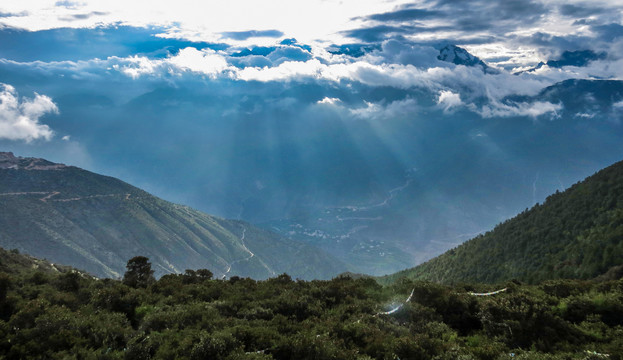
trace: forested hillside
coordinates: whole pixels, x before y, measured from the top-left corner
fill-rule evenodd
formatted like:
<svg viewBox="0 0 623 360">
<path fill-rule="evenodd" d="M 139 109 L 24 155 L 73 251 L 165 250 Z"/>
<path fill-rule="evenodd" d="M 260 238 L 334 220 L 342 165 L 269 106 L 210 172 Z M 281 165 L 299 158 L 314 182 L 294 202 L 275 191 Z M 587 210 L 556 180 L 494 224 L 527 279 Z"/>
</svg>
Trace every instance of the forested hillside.
<svg viewBox="0 0 623 360">
<path fill-rule="evenodd" d="M 391 282 L 401 277 L 430 280 L 443 283 L 482 282 L 491 283 L 514 279 L 535 283 L 542 280 L 565 278 L 590 279 L 623 265 L 623 161 L 598 172 L 563 192 L 558 192 L 548 197 L 546 201 L 497 226 L 494 230 L 473 239 L 419 266 L 382 278 L 381 282 Z"/>
<path fill-rule="evenodd" d="M 510 357 L 520 359 L 621 359 L 623 354 L 623 280 L 598 282 L 563 280 L 545 282 L 537 286 L 508 283 L 494 286 L 470 285 L 452 287 L 426 282 L 407 280 L 383 287 L 370 278 L 355 279 L 342 277 L 327 281 L 293 281 L 286 273 L 261 282 L 235 276 L 228 280 L 213 279 L 210 271 L 206 269 L 152 279 L 148 258 L 131 259 L 123 281 L 107 279 L 99 280 L 71 271 L 60 273 L 24 266 L 18 271 L 9 273 L 0 265 L 0 359 L 299 359 L 439 359 L 501 359 Z M 14 262 L 22 255 L 0 251 L 0 264 Z M 478 295 L 499 288 L 506 289 L 491 295 Z"/>
</svg>

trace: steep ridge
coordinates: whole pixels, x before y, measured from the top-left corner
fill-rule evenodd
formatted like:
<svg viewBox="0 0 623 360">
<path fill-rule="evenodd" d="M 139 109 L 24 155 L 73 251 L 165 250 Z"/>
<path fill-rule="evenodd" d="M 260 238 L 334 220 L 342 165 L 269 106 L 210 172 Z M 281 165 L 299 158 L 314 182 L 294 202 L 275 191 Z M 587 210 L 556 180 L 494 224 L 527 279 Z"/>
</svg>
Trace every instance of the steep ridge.
<svg viewBox="0 0 623 360">
<path fill-rule="evenodd" d="M 9 153 L 0 153 L 0 246 L 76 267 L 101 277 L 119 277 L 124 273 L 127 260 L 136 255 L 149 256 L 156 274 L 179 273 L 187 269 L 207 268 L 217 276 L 242 276 L 263 279 L 285 272 L 293 276 L 308 279 L 330 277 L 347 269 L 339 262 L 318 249 L 285 238 L 240 221 L 232 221 L 211 216 L 188 207 L 167 202 L 117 179 L 92 173 L 75 167 L 52 163 L 43 159 L 21 158 Z"/>
<path fill-rule="evenodd" d="M 560 192 L 556 193 L 547 198 L 545 202 L 534 207 L 499 225 L 493 230 L 475 238 L 419 266 L 380 278 L 380 282 L 391 282 L 403 277 L 446 283 L 473 282 L 493 283 L 514 279 L 530 282 L 536 282 L 548 279 L 569 278 L 587 279 L 596 277 L 623 264 L 623 162 L 619 162 Z"/>
</svg>

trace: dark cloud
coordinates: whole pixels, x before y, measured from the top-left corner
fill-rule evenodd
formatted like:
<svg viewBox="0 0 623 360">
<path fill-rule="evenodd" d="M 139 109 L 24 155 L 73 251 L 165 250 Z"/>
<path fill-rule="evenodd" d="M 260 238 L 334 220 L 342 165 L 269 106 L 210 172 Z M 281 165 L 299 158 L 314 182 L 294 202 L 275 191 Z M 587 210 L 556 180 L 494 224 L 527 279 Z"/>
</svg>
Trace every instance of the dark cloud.
<svg viewBox="0 0 623 360">
<path fill-rule="evenodd" d="M 469 37 L 471 33 L 487 31 L 497 34 L 501 34 L 515 30 L 537 22 L 551 10 L 540 2 L 520 0 L 497 1 L 493 2 L 481 0 L 441 0 L 436 2 L 430 1 L 428 8 L 421 8 L 403 7 L 391 12 L 375 14 L 362 18 L 365 25 L 360 28 L 344 31 L 345 35 L 368 42 L 376 42 L 402 35 L 405 36 L 416 33 L 427 33 L 445 31 L 462 32 L 461 37 Z M 430 20 L 433 25 L 428 25 Z M 441 23 L 446 25 L 437 25 Z"/>
<path fill-rule="evenodd" d="M 574 18 L 581 17 L 586 17 L 590 16 L 605 13 L 606 9 L 594 6 L 590 6 L 571 4 L 564 4 L 559 7 L 559 12 L 563 15 Z"/>
<path fill-rule="evenodd" d="M 284 36 L 284 33 L 278 30 L 250 30 L 248 31 L 226 32 L 220 33 L 222 37 L 235 40 L 246 40 L 251 38 L 262 37 L 267 37 L 276 38 Z"/>
<path fill-rule="evenodd" d="M 536 46 L 548 57 L 558 56 L 565 51 L 573 51 L 586 49 L 594 46 L 594 40 L 586 36 L 570 35 L 560 36 L 542 32 L 537 32 L 529 36 L 510 38 L 520 43 Z"/>
<path fill-rule="evenodd" d="M 609 51 L 609 46 L 623 38 L 623 25 L 612 21 L 612 17 L 621 12 L 616 6 L 594 5 L 590 3 L 556 4 L 533 0 L 498 0 L 494 1 L 482 0 L 426 0 L 417 4 L 399 7 L 393 11 L 375 14 L 356 19 L 362 21 L 362 27 L 342 32 L 347 36 L 369 44 L 377 44 L 390 39 L 405 41 L 418 34 L 427 34 L 444 33 L 453 35 L 434 36 L 434 40 L 425 41 L 434 44 L 474 45 L 495 42 L 504 42 L 513 43 L 512 47 L 519 48 L 525 45 L 535 47 L 544 62 L 561 56 L 566 51 L 577 51 L 588 50 L 598 53 L 607 51 L 613 56 L 619 51 Z M 515 35 L 516 31 L 535 27 L 553 16 L 565 19 L 571 18 L 574 26 L 585 28 L 583 30 L 564 35 L 559 32 L 536 32 L 529 35 Z M 352 48 L 332 49 L 337 53 L 352 53 L 362 57 L 363 52 L 356 46 Z M 505 61 L 505 56 L 494 57 L 489 54 L 488 59 L 494 61 Z M 592 32 L 585 31 L 587 24 Z"/>
<path fill-rule="evenodd" d="M 106 12 L 92 11 L 94 12 L 79 14 L 73 14 L 59 18 L 60 20 L 65 21 L 72 21 L 83 20 L 88 19 L 95 16 L 101 16 L 108 15 L 108 13 Z"/>
<path fill-rule="evenodd" d="M 368 42 L 378 42 L 388 38 L 392 35 L 408 33 L 412 27 L 410 26 L 401 26 L 379 25 L 376 26 L 356 29 L 345 31 L 344 30 L 343 34 L 350 37 L 362 40 Z"/>
<path fill-rule="evenodd" d="M 258 46 L 250 48 L 245 48 L 239 51 L 237 51 L 231 54 L 232 57 L 242 57 L 255 55 L 256 56 L 266 56 L 277 49 L 277 47 L 275 46 L 266 47 L 262 46 Z"/>
<path fill-rule="evenodd" d="M 367 19 L 379 21 L 389 21 L 396 22 L 411 21 L 415 20 L 440 17 L 443 14 L 439 11 L 431 10 L 415 8 L 407 8 L 389 12 L 378 14 L 371 15 L 367 17 Z"/>
<path fill-rule="evenodd" d="M 516 29 L 523 28 L 527 25 L 534 24 L 544 16 L 549 10 L 541 3 L 533 1 L 513 0 L 508 1 L 488 2 L 458 1 L 446 0 L 439 4 L 454 11 L 446 17 L 446 20 L 452 22 L 457 30 L 469 32 L 474 31 L 492 30 L 498 33 L 511 31 Z"/>
<path fill-rule="evenodd" d="M 18 13 L 4 12 L 0 11 L 0 18 L 17 17 L 21 17 L 28 16 L 30 12 L 24 11 Z"/>
<path fill-rule="evenodd" d="M 156 57 L 164 57 L 185 47 L 208 48 L 216 50 L 226 49 L 228 45 L 215 43 L 195 42 L 185 40 L 171 39 L 154 36 L 166 30 L 162 28 L 140 28 L 124 26 L 109 26 L 105 27 L 75 29 L 71 28 L 62 28 L 32 32 L 9 28 L 0 28 L 0 53 L 2 58 L 23 62 L 28 61 L 60 61 L 67 60 L 76 61 L 97 58 L 104 59 L 110 56 L 126 57 L 132 55 L 141 54 Z"/>
<path fill-rule="evenodd" d="M 599 25 L 595 25 L 591 26 L 591 30 L 598 33 L 600 40 L 610 42 L 623 38 L 623 25 L 616 23 L 611 23 L 609 24 Z"/>
<path fill-rule="evenodd" d="M 378 25 L 374 26 L 344 31 L 341 33 L 347 36 L 367 42 L 379 42 L 387 39 L 396 38 L 401 38 L 401 36 L 418 33 L 428 33 L 445 30 L 453 30 L 453 27 L 449 26 L 428 27 L 409 25 Z"/>
<path fill-rule="evenodd" d="M 313 51 L 312 50 L 311 46 L 304 44 L 299 43 L 295 38 L 285 38 L 287 39 L 283 39 L 280 43 L 282 45 L 289 45 L 299 47 L 309 52 Z"/>
<path fill-rule="evenodd" d="M 440 51 L 431 46 L 415 44 L 411 44 L 393 39 L 383 42 L 381 51 L 377 54 L 384 57 L 387 63 L 408 64 L 425 68 L 432 67 L 437 65 L 437 54 L 438 56 Z"/>
<path fill-rule="evenodd" d="M 498 17 L 501 19 L 513 19 L 520 22 L 523 21 L 524 25 L 528 23 L 533 23 L 542 18 L 542 16 L 548 13 L 549 9 L 541 2 L 536 1 L 514 0 L 505 0 L 493 3 L 496 5 L 490 9 L 489 14 L 494 22 Z"/>
<path fill-rule="evenodd" d="M 353 44 L 332 45 L 327 48 L 327 51 L 332 54 L 339 55 L 347 55 L 355 58 L 363 56 L 375 50 L 378 50 L 382 47 L 378 44 L 374 44 L 352 43 Z"/>
<path fill-rule="evenodd" d="M 286 39 L 280 43 L 288 45 L 271 46 L 267 47 L 258 46 L 250 48 L 247 48 L 231 53 L 229 62 L 235 66 L 241 68 L 249 66 L 256 67 L 269 67 L 276 66 L 286 61 L 306 61 L 312 59 L 311 49 L 309 46 L 296 43 L 296 39 Z"/>
<path fill-rule="evenodd" d="M 76 9 L 84 6 L 84 3 L 79 2 L 75 1 L 65 0 L 60 0 L 62 1 L 57 1 L 55 4 L 55 6 L 59 7 L 63 7 L 69 9 Z"/>
<path fill-rule="evenodd" d="M 299 47 L 295 46 L 281 46 L 276 49 L 267 56 L 273 63 L 274 65 L 278 65 L 283 62 L 288 61 L 306 61 L 312 58 L 311 53 Z"/>
</svg>

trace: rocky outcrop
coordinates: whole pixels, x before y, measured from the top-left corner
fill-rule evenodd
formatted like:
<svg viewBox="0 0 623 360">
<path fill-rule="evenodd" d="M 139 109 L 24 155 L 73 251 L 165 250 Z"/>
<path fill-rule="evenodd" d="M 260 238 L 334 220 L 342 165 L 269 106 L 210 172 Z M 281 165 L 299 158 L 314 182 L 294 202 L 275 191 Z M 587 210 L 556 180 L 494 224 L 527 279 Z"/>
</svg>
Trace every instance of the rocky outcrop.
<svg viewBox="0 0 623 360">
<path fill-rule="evenodd" d="M 66 168 L 67 166 L 63 164 L 54 163 L 43 159 L 37 158 L 29 158 L 17 157 L 11 152 L 0 152 L 0 169 L 6 169 L 39 170 L 58 170 Z"/>
</svg>

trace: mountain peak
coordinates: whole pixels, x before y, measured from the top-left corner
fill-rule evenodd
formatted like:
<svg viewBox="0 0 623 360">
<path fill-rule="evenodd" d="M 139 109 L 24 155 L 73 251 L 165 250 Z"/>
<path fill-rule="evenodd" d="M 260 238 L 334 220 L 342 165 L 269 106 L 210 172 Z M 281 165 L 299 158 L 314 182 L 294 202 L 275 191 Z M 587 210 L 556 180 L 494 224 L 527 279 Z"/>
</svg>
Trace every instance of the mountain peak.
<svg viewBox="0 0 623 360">
<path fill-rule="evenodd" d="M 485 73 L 496 73 L 496 71 L 488 66 L 486 63 L 479 58 L 473 55 L 463 48 L 459 47 L 455 45 L 447 45 L 441 48 L 437 59 L 443 61 L 452 63 L 457 65 L 472 66 L 470 67 L 480 66 Z"/>
<path fill-rule="evenodd" d="M 0 169 L 41 170 L 58 170 L 66 168 L 67 166 L 63 164 L 58 163 L 54 163 L 43 159 L 37 158 L 29 158 L 17 157 L 11 152 L 0 152 Z"/>
</svg>

